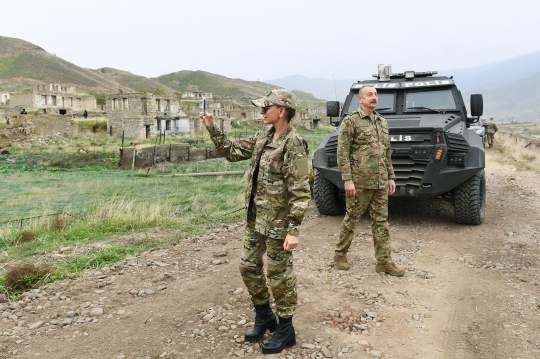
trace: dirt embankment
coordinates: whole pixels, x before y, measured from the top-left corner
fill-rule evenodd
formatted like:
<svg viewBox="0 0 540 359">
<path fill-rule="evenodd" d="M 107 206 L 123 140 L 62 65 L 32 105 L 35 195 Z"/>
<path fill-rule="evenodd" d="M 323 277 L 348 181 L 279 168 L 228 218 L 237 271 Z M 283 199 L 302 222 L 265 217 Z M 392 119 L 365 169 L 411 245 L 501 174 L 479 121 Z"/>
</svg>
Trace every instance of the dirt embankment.
<svg viewBox="0 0 540 359">
<path fill-rule="evenodd" d="M 320 217 L 312 205 L 303 225 L 300 248 L 295 252 L 295 267 L 299 282 L 299 308 L 293 322 L 297 331 L 297 345 L 277 355 L 262 356 L 259 344 L 243 343 L 243 334 L 252 324 L 254 313 L 250 310 L 248 297 L 238 272 L 238 260 L 243 232 L 243 224 L 231 224 L 211 233 L 135 257 L 113 266 L 100 269 L 79 280 L 55 283 L 29 293 L 18 303 L 0 303 L 0 358 L 228 358 L 232 357 L 323 358 L 514 358 L 540 358 L 540 269 L 540 203 L 540 174 L 520 170 L 493 149 L 488 149 L 486 170 L 488 191 L 486 222 L 479 226 L 455 225 L 450 205 L 420 203 L 391 208 L 391 230 L 394 260 L 408 270 L 403 279 L 376 274 L 368 216 L 360 222 L 349 256 L 352 267 L 347 273 L 332 268 L 333 250 L 342 217 Z"/>
</svg>

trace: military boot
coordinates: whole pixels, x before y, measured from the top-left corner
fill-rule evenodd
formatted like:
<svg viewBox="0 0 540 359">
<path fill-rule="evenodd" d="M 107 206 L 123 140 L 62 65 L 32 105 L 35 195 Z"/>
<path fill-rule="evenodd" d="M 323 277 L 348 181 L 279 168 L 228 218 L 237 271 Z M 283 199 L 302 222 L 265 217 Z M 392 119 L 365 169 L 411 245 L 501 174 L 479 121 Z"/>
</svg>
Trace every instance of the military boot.
<svg viewBox="0 0 540 359">
<path fill-rule="evenodd" d="M 292 322 L 292 317 L 288 318 L 282 318 L 280 317 L 276 332 L 272 338 L 267 343 L 262 346 L 262 354 L 275 354 L 280 353 L 286 347 L 291 347 L 296 344 L 295 331 Z"/>
<path fill-rule="evenodd" d="M 349 270 L 350 268 L 350 266 L 347 260 L 346 255 L 338 254 L 336 252 L 334 259 L 335 268 L 336 268 L 339 270 Z"/>
<path fill-rule="evenodd" d="M 256 313 L 254 328 L 251 330 L 245 333 L 245 337 L 244 340 L 248 342 L 256 342 L 262 339 L 262 338 L 268 329 L 272 333 L 276 331 L 277 322 L 274 314 L 268 303 L 264 305 L 254 305 Z"/>
<path fill-rule="evenodd" d="M 393 262 L 390 262 L 386 263 L 377 263 L 376 270 L 377 273 L 387 273 L 394 276 L 402 276 L 405 274 L 405 270 L 402 268 L 397 267 Z"/>
</svg>

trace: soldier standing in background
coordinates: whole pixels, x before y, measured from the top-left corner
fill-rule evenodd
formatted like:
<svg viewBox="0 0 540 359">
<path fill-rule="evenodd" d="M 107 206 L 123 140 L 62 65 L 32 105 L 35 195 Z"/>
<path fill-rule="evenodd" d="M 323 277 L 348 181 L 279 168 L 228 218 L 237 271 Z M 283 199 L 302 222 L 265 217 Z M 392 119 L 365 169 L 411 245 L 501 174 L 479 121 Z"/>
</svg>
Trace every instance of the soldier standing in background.
<svg viewBox="0 0 540 359">
<path fill-rule="evenodd" d="M 291 322 L 297 306 L 297 280 L 293 270 L 293 256 L 291 251 L 298 246 L 298 230 L 311 197 L 309 179 L 308 145 L 289 123 L 295 115 L 297 104 L 297 97 L 287 90 L 275 89 L 262 98 L 251 102 L 256 106 L 261 107 L 265 127 L 249 138 L 233 142 L 213 124 L 213 117 L 209 112 L 200 113 L 200 117 L 209 132 L 218 152 L 229 161 L 251 160 L 247 178 L 248 182 L 246 193 L 247 221 L 246 231 L 240 265 L 240 272 L 251 297 L 256 313 L 254 329 L 245 334 L 245 341 L 254 342 L 261 340 L 267 330 L 275 333 L 268 343 L 262 346 L 262 354 L 280 353 L 285 347 L 296 345 L 295 330 Z M 267 279 L 276 305 L 279 323 L 270 307 Z M 263 269 L 263 255 L 267 251 L 267 276 Z"/>
<path fill-rule="evenodd" d="M 485 118 L 482 118 L 481 121 L 481 125 L 483 128 L 483 132 L 482 139 L 483 145 L 485 148 L 487 133 L 487 129 L 488 125 Z"/>
<path fill-rule="evenodd" d="M 341 124 L 338 139 L 338 164 L 345 185 L 346 199 L 346 214 L 342 224 L 338 243 L 335 249 L 335 267 L 340 270 L 349 270 L 350 266 L 347 260 L 346 255 L 352 241 L 356 224 L 364 212 L 369 208 L 375 251 L 375 256 L 377 260 L 376 271 L 396 276 L 404 276 L 404 269 L 396 267 L 391 258 L 391 248 L 389 235 L 388 212 L 388 196 L 394 193 L 396 188 L 394 171 L 391 161 L 391 155 L 388 125 L 386 119 L 374 111 L 378 103 L 377 90 L 373 87 L 368 85 L 361 88 L 358 95 L 360 106 L 358 110 L 351 113 L 345 117 Z"/>
<path fill-rule="evenodd" d="M 487 126 L 487 138 L 489 147 L 491 148 L 493 144 L 494 135 L 498 130 L 498 128 L 494 121 L 493 117 L 490 117 L 489 122 Z"/>
</svg>

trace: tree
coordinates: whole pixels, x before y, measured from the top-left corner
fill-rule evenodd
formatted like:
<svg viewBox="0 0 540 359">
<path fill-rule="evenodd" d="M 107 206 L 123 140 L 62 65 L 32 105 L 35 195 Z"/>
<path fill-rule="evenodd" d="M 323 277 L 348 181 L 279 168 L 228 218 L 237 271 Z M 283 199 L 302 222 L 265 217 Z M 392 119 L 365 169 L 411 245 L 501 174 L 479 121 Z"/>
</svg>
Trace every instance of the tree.
<svg viewBox="0 0 540 359">
<path fill-rule="evenodd" d="M 88 93 L 96 98 L 96 102 L 97 106 L 100 106 L 103 111 L 103 108 L 106 104 L 106 94 L 98 92 L 93 91 L 89 91 Z"/>
<path fill-rule="evenodd" d="M 165 90 L 161 87 L 158 85 L 156 85 L 151 88 L 150 89 L 142 87 L 138 89 L 138 92 L 142 94 L 150 93 L 156 95 L 165 95 L 167 94 Z"/>
<path fill-rule="evenodd" d="M 152 87 L 150 91 L 152 93 L 155 95 L 166 95 L 166 91 L 161 87 L 159 85 L 155 85 L 157 86 Z"/>
</svg>

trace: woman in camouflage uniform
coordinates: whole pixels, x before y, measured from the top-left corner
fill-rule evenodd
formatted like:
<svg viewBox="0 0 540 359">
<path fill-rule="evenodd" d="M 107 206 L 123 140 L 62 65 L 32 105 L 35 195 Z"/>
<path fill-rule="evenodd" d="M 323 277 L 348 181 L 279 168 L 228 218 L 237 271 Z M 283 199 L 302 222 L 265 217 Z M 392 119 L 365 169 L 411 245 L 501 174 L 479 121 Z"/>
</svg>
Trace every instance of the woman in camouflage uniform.
<svg viewBox="0 0 540 359">
<path fill-rule="evenodd" d="M 252 160 L 247 175 L 248 183 L 246 193 L 247 225 L 240 265 L 240 271 L 244 282 L 247 287 L 256 312 L 254 329 L 245 333 L 245 341 L 252 342 L 261 340 L 267 330 L 275 333 L 269 342 L 262 347 L 263 354 L 279 353 L 287 346 L 293 346 L 296 342 L 292 318 L 295 313 L 297 302 L 297 281 L 293 269 L 293 256 L 291 251 L 298 246 L 298 228 L 302 220 L 310 199 L 308 149 L 307 144 L 289 122 L 295 115 L 297 104 L 296 96 L 287 90 L 275 89 L 262 98 L 251 102 L 261 108 L 265 126 L 252 137 L 233 142 L 213 124 L 213 117 L 208 111 L 199 115 L 205 125 L 218 152 L 229 161 Z M 269 304 L 270 295 L 268 289 L 267 280 L 270 286 L 279 318 L 278 322 Z M 263 270 L 263 255 L 267 251 L 267 276 Z"/>
</svg>

